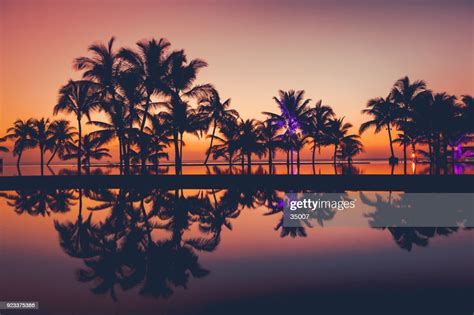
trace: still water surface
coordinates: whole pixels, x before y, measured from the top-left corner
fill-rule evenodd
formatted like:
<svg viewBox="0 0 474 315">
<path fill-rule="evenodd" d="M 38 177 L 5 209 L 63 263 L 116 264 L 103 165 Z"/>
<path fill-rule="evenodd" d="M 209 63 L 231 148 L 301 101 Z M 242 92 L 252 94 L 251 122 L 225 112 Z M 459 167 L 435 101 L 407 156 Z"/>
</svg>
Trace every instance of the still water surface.
<svg viewBox="0 0 474 315">
<path fill-rule="evenodd" d="M 341 192 L 339 197 L 365 200 L 356 209 L 326 212 L 313 227 L 297 228 L 282 228 L 281 192 L 238 190 L 161 190 L 135 191 L 103 189 L 99 190 L 64 190 L 4 191 L 0 195 L 0 295 L 2 300 L 31 300 L 40 302 L 40 311 L 34 314 L 346 314 L 411 313 L 471 314 L 474 289 L 474 235 L 470 229 L 461 227 L 435 228 L 371 228 L 371 215 L 381 211 L 382 205 L 403 195 L 399 192 Z"/>
</svg>

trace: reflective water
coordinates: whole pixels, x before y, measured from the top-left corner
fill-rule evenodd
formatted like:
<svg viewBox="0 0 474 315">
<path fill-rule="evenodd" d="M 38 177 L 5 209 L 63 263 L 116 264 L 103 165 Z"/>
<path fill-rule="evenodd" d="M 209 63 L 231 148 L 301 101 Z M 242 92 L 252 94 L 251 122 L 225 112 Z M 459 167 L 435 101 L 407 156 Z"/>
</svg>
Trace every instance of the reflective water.
<svg viewBox="0 0 474 315">
<path fill-rule="evenodd" d="M 385 314 L 390 310 L 396 313 L 434 313 L 451 314 L 472 313 L 471 298 L 474 292 L 474 235 L 470 229 L 461 227 L 439 228 L 371 228 L 370 223 L 376 215 L 383 215 L 383 205 L 404 194 L 399 192 L 340 192 L 340 198 L 356 198 L 364 201 L 359 208 L 349 211 L 327 210 L 313 227 L 287 228 L 282 227 L 281 191 L 222 190 L 161 190 L 133 191 L 104 189 L 99 190 L 62 190 L 6 191 L 0 193 L 0 295 L 3 300 L 31 300 L 40 302 L 40 311 L 34 314 L 291 314 L 301 313 L 344 314 L 364 313 Z"/>
<path fill-rule="evenodd" d="M 272 174 L 326 174 L 330 175 L 339 174 L 405 174 L 405 169 L 402 162 L 397 165 L 391 166 L 385 161 L 368 161 L 351 164 L 350 168 L 347 164 L 339 164 L 335 167 L 331 162 L 314 164 L 314 166 L 309 163 L 302 163 L 299 168 L 295 165 L 290 169 L 284 164 L 273 165 Z M 231 170 L 228 165 L 211 165 L 207 166 L 199 165 L 183 165 L 183 174 L 242 174 L 242 169 L 242 165 L 234 165 Z M 440 169 L 440 174 L 474 174 L 474 163 L 456 163 L 454 166 L 450 165 L 444 169 Z M 44 175 L 73 175 L 76 171 L 76 165 L 53 165 L 49 167 L 44 166 Z M 419 174 L 435 174 L 436 172 L 428 163 L 407 163 L 406 174 L 410 175 Z M 99 166 L 91 167 L 90 174 L 106 174 L 113 175 L 120 174 L 118 166 L 108 165 Z M 161 166 L 157 168 L 150 166 L 147 170 L 148 173 L 155 174 L 175 174 L 174 166 Z M 23 165 L 20 169 L 21 175 L 40 175 L 40 165 Z M 0 171 L 0 175 L 7 176 L 14 176 L 18 175 L 18 171 L 15 165 L 4 165 Z M 256 164 L 251 167 L 252 174 L 269 174 L 269 164 Z M 141 167 L 136 167 L 131 171 L 137 174 L 141 173 Z M 248 168 L 245 164 L 243 168 L 243 173 L 248 173 Z"/>
</svg>

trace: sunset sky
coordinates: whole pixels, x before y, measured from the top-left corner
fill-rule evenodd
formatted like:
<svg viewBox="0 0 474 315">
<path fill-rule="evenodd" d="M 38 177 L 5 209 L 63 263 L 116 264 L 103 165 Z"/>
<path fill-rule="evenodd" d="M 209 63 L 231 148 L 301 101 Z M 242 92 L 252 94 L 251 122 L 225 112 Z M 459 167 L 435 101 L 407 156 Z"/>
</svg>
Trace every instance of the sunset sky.
<svg viewBox="0 0 474 315">
<path fill-rule="evenodd" d="M 424 78 L 430 89 L 439 92 L 445 91 L 457 95 L 474 94 L 474 13 L 472 1 L 403 0 L 399 1 L 380 0 L 362 1 L 239 1 L 235 0 L 197 1 L 99 1 L 0 0 L 0 137 L 17 118 L 51 117 L 59 88 L 71 78 L 78 79 L 82 75 L 71 68 L 74 57 L 88 55 L 87 46 L 96 41 L 106 41 L 112 36 L 116 36 L 116 48 L 123 46 L 133 47 L 138 40 L 165 37 L 171 42 L 173 49 L 184 49 L 190 58 L 201 58 L 209 62 L 209 67 L 201 71 L 197 83 L 213 83 L 223 98 L 232 98 L 232 106 L 245 118 L 263 118 L 262 111 L 277 111 L 272 99 L 279 89 L 305 89 L 307 97 L 332 106 L 338 116 L 343 116 L 357 127 L 367 118 L 360 114 L 368 99 L 379 96 L 386 96 L 396 79 L 408 75 L 412 80 Z M 366 150 L 364 157 L 389 157 L 386 133 L 374 136 L 370 130 L 362 137 Z M 184 152 L 185 160 L 201 160 L 208 141 L 189 138 Z M 25 161 L 34 161 L 38 155 L 35 149 L 26 155 Z M 15 160 L 9 153 L 2 157 L 8 162 Z"/>
</svg>

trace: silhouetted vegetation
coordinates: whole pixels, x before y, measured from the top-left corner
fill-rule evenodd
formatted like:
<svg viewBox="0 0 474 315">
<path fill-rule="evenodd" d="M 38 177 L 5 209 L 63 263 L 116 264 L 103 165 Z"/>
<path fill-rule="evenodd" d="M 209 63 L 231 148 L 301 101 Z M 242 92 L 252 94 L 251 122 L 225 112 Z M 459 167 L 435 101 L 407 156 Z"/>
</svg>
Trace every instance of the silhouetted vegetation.
<svg viewBox="0 0 474 315">
<path fill-rule="evenodd" d="M 241 118 L 237 110 L 230 108 L 230 98 L 224 100 L 212 84 L 196 84 L 198 72 L 208 64 L 202 59 L 189 59 L 183 50 L 172 50 L 171 45 L 166 39 L 138 41 L 135 48 L 115 48 L 113 36 L 106 44 L 96 43 L 88 47 L 89 55 L 76 58 L 73 63 L 75 69 L 82 72 L 82 80 L 71 80 L 60 88 L 58 101 L 53 110 L 54 115 L 61 113 L 72 114 L 77 124 L 77 131 L 65 120 L 51 121 L 46 118 L 24 120 L 17 120 L 0 141 L 13 141 L 13 155 L 17 157 L 17 166 L 19 175 L 22 155 L 26 149 L 38 148 L 42 176 L 46 151 L 51 153 L 47 165 L 56 157 L 63 160 L 72 159 L 77 160 L 77 175 L 85 166 L 87 173 L 92 161 L 110 156 L 105 144 L 118 143 L 120 173 L 129 174 L 135 164 L 146 174 L 149 162 L 157 167 L 162 159 L 168 159 L 168 150 L 173 151 L 175 174 L 182 174 L 185 134 L 203 137 L 205 133 L 210 140 L 203 164 L 208 164 L 209 158 L 227 160 L 231 170 L 233 165 L 240 161 L 243 173 L 246 164 L 250 173 L 253 157 L 267 158 L 271 175 L 276 152 L 281 151 L 285 153 L 288 173 L 292 172 L 295 163 L 299 172 L 301 151 L 310 148 L 313 167 L 316 162 L 316 152 L 327 146 L 333 148 L 333 164 L 344 161 L 351 165 L 355 156 L 364 151 L 359 135 L 351 133 L 352 125 L 343 117 L 338 117 L 332 108 L 319 100 L 312 106 L 304 91 L 282 90 L 273 98 L 278 108 L 278 112 L 262 112 L 267 117 L 265 121 Z M 402 145 L 405 173 L 407 161 L 407 148 L 411 148 L 414 157 L 425 156 L 437 171 L 451 162 L 461 161 L 466 155 L 461 146 L 472 141 L 473 98 L 465 94 L 460 100 L 446 93 L 434 93 L 428 89 L 424 81 L 410 81 L 408 76 L 397 81 L 386 98 L 375 98 L 368 101 L 367 106 L 362 112 L 373 117 L 359 127 L 360 134 L 373 126 L 376 133 L 387 129 L 390 148 L 389 164 L 395 165 L 398 161 L 393 148 L 394 142 Z M 83 136 L 83 124 L 93 125 L 95 130 Z M 91 121 L 91 113 L 102 113 L 103 121 Z"/>
</svg>

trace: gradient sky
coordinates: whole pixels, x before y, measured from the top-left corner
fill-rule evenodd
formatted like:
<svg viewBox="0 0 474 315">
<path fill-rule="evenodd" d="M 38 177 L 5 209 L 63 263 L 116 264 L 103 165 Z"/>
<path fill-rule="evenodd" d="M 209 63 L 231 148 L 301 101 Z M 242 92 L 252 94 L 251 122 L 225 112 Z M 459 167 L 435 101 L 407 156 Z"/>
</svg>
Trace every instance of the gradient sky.
<svg viewBox="0 0 474 315">
<path fill-rule="evenodd" d="M 393 1 L 231 1 L 118 1 L 0 0 L 0 136 L 18 118 L 52 116 L 52 108 L 56 102 L 58 89 L 70 78 L 79 78 L 81 74 L 72 70 L 72 59 L 87 54 L 87 47 L 94 41 L 106 41 L 112 36 L 117 36 L 116 46 L 133 46 L 137 40 L 164 37 L 171 41 L 173 49 L 184 48 L 190 58 L 203 58 L 209 65 L 198 77 L 198 83 L 214 83 L 223 98 L 232 97 L 232 104 L 244 118 L 263 118 L 260 112 L 278 110 L 272 99 L 279 89 L 305 89 L 307 96 L 315 101 L 319 99 L 333 107 L 339 116 L 344 116 L 357 127 L 366 119 L 360 113 L 369 98 L 387 95 L 393 83 L 402 76 L 426 80 L 430 89 L 459 95 L 474 94 L 474 24 L 473 1 L 439 1 L 433 0 Z M 370 131 L 363 136 L 367 157 L 385 157 L 389 156 L 386 133 L 375 137 Z M 187 160 L 201 159 L 207 142 L 189 139 L 184 153 Z M 25 161 L 36 159 L 37 153 L 33 151 L 26 155 Z M 12 161 L 12 157 L 3 155 L 6 161 Z"/>
</svg>

